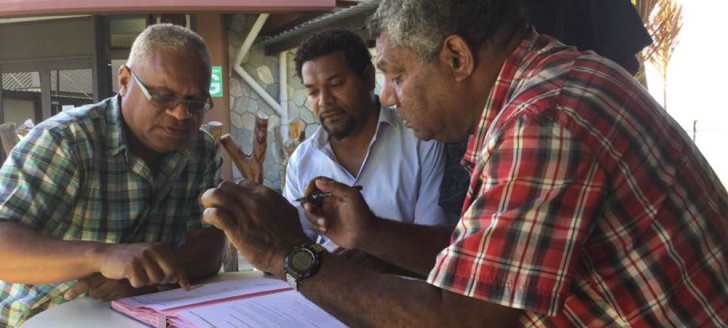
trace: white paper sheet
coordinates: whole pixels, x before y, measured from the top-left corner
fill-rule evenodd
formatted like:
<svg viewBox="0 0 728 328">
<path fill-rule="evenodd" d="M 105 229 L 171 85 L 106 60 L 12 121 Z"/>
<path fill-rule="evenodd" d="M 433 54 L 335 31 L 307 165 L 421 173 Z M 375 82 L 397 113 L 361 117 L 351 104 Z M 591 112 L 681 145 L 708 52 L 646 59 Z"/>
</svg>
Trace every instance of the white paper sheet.
<svg viewBox="0 0 728 328">
<path fill-rule="evenodd" d="M 306 327 L 337 328 L 346 326 L 308 300 L 298 292 L 291 290 L 249 298 L 239 299 L 233 301 L 215 304 L 177 312 L 172 318 L 168 318 L 171 327 L 240 328 L 250 327 L 259 328 L 293 328 Z"/>
<path fill-rule="evenodd" d="M 181 289 L 177 289 L 156 293 L 126 298 L 122 300 L 125 305 L 133 307 L 144 307 L 160 311 L 185 306 L 235 297 L 253 294 L 267 291 L 285 289 L 290 289 L 290 287 L 286 282 L 272 278 L 260 277 L 255 278 L 238 280 L 233 280 L 196 285 L 189 291 L 185 291 Z"/>
</svg>

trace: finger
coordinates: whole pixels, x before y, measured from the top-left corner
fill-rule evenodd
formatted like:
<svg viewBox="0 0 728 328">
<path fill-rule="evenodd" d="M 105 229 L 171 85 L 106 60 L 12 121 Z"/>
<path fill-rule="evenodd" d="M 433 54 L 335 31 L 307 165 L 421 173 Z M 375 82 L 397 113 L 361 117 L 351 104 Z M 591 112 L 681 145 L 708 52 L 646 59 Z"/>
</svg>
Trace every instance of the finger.
<svg viewBox="0 0 728 328">
<path fill-rule="evenodd" d="M 328 230 L 325 226 L 321 226 L 317 228 L 318 232 L 318 233 L 322 235 L 326 235 L 326 234 Z"/>
<path fill-rule="evenodd" d="M 200 204 L 205 208 L 214 206 L 214 202 L 213 198 L 215 197 L 215 193 L 217 189 L 218 188 L 210 188 L 204 192 L 200 198 Z"/>
<path fill-rule="evenodd" d="M 223 182 L 220 187 L 207 190 L 203 195 L 200 200 L 201 203 L 206 209 L 211 208 L 221 209 L 230 213 L 245 214 L 254 209 L 259 201 L 255 192 L 251 192 L 250 190 L 230 182 Z"/>
<path fill-rule="evenodd" d="M 317 187 L 315 182 L 320 179 L 326 179 L 330 180 L 330 178 L 322 176 L 317 176 L 309 181 L 304 189 L 304 196 L 312 194 L 319 191 L 321 190 Z"/>
<path fill-rule="evenodd" d="M 181 270 L 181 267 L 178 263 L 173 253 L 162 244 L 157 244 L 151 253 L 150 261 L 148 270 L 148 274 L 150 277 L 150 284 L 161 284 L 178 283 L 178 274 Z"/>
<path fill-rule="evenodd" d="M 118 281 L 114 280 L 108 280 L 107 282 L 95 287 L 90 289 L 89 294 L 90 298 L 104 300 L 108 299 L 113 292 Z"/>
<path fill-rule="evenodd" d="M 249 193 L 243 186 L 228 181 L 224 181 L 216 188 L 207 189 L 200 198 L 200 201 L 204 208 L 214 207 L 218 207 L 225 204 L 231 204 L 236 198 L 240 198 L 240 196 Z"/>
<path fill-rule="evenodd" d="M 142 264 L 145 271 L 145 274 L 148 279 L 147 284 L 160 284 L 164 282 L 170 276 L 163 268 L 165 259 L 162 254 L 158 254 L 156 250 L 150 250 L 146 252 L 142 258 Z"/>
<path fill-rule="evenodd" d="M 212 225 L 217 228 L 226 232 L 236 231 L 238 226 L 238 222 L 236 218 L 231 213 L 226 210 L 220 208 L 216 208 L 207 208 L 203 211 L 202 220 L 207 223 Z"/>
<path fill-rule="evenodd" d="M 96 272 L 89 275 L 78 280 L 76 284 L 72 287 L 64 294 L 64 298 L 68 300 L 74 299 L 83 294 L 86 293 L 92 294 L 89 292 L 91 291 L 104 283 L 107 279 L 100 273 Z"/>
<path fill-rule="evenodd" d="M 183 290 L 188 291 L 191 289 L 191 284 L 187 274 L 185 270 L 184 271 L 183 269 L 178 271 L 177 278 L 179 285 Z"/>
<path fill-rule="evenodd" d="M 325 231 L 327 227 L 327 223 L 325 218 L 309 211 L 305 211 L 304 216 L 305 216 L 308 223 L 311 227 L 314 230 L 318 232 Z"/>
<path fill-rule="evenodd" d="M 64 295 L 64 299 L 68 301 L 72 300 L 85 293 L 89 291 L 90 288 L 89 288 L 88 284 L 84 281 L 78 281 L 75 285 L 68 290 L 66 292 Z"/>
<path fill-rule="evenodd" d="M 323 192 L 331 192 L 334 197 L 339 198 L 344 198 L 352 192 L 356 192 L 356 189 L 353 188 L 346 185 L 327 178 L 319 178 L 314 180 L 316 187 Z"/>
<path fill-rule="evenodd" d="M 148 280 L 146 276 L 146 271 L 141 264 L 136 264 L 130 271 L 129 276 L 127 277 L 132 287 L 139 288 L 146 285 Z"/>
<path fill-rule="evenodd" d="M 103 283 L 91 289 L 89 295 L 94 299 L 101 300 L 106 302 L 114 300 L 122 297 L 128 295 L 128 291 L 131 290 L 128 280 L 124 279 L 121 280 L 105 279 Z"/>
</svg>

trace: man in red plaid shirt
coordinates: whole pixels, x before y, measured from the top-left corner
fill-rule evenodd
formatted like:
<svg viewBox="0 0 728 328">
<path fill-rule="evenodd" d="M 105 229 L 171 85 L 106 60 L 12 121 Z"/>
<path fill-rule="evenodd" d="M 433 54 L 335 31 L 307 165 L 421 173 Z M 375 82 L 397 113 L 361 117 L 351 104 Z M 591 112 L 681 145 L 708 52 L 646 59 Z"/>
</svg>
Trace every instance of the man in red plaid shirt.
<svg viewBox="0 0 728 328">
<path fill-rule="evenodd" d="M 311 251 L 310 260 L 294 284 L 304 295 L 346 323 L 354 326 L 601 327 L 728 327 L 728 193 L 689 137 L 628 73 L 614 63 L 590 52 L 580 52 L 528 28 L 518 0 L 383 0 L 372 21 L 373 31 L 378 34 L 376 63 L 386 77 L 381 103 L 392 106 L 421 139 L 454 141 L 471 136 L 463 162 L 472 172 L 468 194 L 456 229 L 421 227 L 374 218 L 355 189 L 324 179 L 315 180 L 306 192 L 332 192 L 333 197 L 305 205 L 311 224 L 342 247 L 359 249 L 429 278 L 424 281 L 374 273 L 327 252 Z M 224 184 L 204 195 L 205 219 L 225 231 L 253 264 L 282 278 L 291 276 L 290 257 L 310 243 L 297 226 L 295 209 L 285 206 L 285 200 L 261 186 Z"/>
</svg>

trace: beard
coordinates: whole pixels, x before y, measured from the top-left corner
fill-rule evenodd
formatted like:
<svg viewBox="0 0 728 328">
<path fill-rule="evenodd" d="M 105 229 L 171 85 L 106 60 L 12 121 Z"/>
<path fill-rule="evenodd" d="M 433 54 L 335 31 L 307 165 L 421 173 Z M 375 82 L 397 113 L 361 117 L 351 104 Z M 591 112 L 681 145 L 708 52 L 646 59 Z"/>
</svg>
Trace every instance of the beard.
<svg viewBox="0 0 728 328">
<path fill-rule="evenodd" d="M 336 126 L 332 126 L 324 124 L 322 124 L 323 128 L 329 135 L 329 136 L 339 140 L 346 138 L 354 129 L 355 123 L 353 119 L 348 119 L 342 124 Z"/>
</svg>

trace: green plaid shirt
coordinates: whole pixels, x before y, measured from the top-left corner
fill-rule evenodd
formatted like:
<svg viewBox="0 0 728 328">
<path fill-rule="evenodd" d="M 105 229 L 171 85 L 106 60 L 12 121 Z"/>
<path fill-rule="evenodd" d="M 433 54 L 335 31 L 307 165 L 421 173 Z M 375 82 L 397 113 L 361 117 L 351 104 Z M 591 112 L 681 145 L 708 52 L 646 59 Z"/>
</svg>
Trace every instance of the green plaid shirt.
<svg viewBox="0 0 728 328">
<path fill-rule="evenodd" d="M 135 242 L 156 242 L 181 243 L 186 231 L 203 227 L 201 220 L 202 207 L 199 202 L 201 193 L 219 183 L 220 158 L 212 139 L 201 130 L 188 149 L 166 155 L 156 176 L 140 158 L 128 152 L 124 132 L 118 97 L 113 97 L 98 103 L 63 112 L 39 124 L 14 148 L 0 170 L 0 218 L 18 222 L 46 236 L 65 240 L 94 241 L 108 243 Z M 16 326 L 31 316 L 63 301 L 63 294 L 74 282 L 56 284 L 28 285 L 0 281 L 0 325 Z M 152 208 L 155 194 L 164 189 L 170 190 L 156 208 Z M 131 232 L 135 221 L 144 222 L 135 234 Z M 171 183 L 171 188 L 162 186 Z"/>
</svg>

